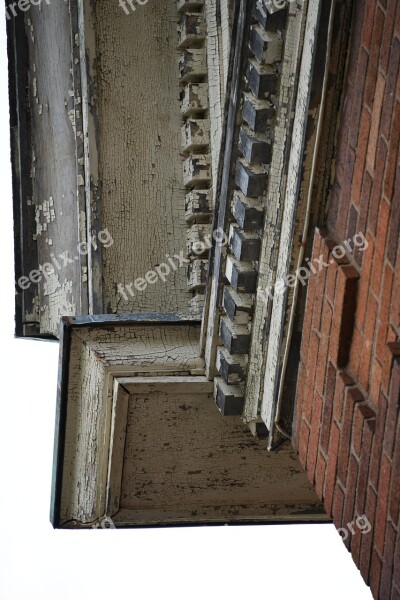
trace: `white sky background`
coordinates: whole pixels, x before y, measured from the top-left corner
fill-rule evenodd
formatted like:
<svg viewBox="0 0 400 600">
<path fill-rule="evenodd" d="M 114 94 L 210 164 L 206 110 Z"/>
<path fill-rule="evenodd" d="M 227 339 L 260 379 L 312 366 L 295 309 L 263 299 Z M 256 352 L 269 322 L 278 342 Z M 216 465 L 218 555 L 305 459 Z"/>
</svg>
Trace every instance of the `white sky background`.
<svg viewBox="0 0 400 600">
<path fill-rule="evenodd" d="M 58 355 L 58 343 L 18 340 L 14 339 L 14 293 L 11 176 L 9 153 L 9 134 L 6 41 L 4 9 L 2 4 L 0 19 L 0 184 L 3 215 L 0 240 L 1 276 L 1 319 L 0 346 L 2 391 L 0 402 L 0 458 L 1 462 L 0 525 L 0 600 L 107 600 L 123 594 L 125 598 L 191 600 L 242 600 L 246 597 L 266 598 L 274 594 L 283 599 L 297 598 L 310 600 L 367 599 L 371 597 L 333 525 L 181 528 L 177 529 L 54 531 L 49 521 L 50 490 Z"/>
</svg>

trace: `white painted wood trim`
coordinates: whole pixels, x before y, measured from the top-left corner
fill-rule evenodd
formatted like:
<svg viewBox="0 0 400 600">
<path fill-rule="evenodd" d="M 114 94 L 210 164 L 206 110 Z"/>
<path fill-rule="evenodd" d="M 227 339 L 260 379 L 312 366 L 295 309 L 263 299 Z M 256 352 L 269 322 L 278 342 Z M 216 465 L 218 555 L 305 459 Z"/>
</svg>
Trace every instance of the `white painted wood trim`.
<svg viewBox="0 0 400 600">
<path fill-rule="evenodd" d="M 256 421 L 259 413 L 263 391 L 266 351 L 272 332 L 264 341 L 265 324 L 269 321 L 269 299 L 264 297 L 263 293 L 270 289 L 275 283 L 277 277 L 276 270 L 276 262 L 279 251 L 281 222 L 283 217 L 286 181 L 285 172 L 286 158 L 290 141 L 290 125 L 296 92 L 295 86 L 297 79 L 303 40 L 303 31 L 307 1 L 300 7 L 295 4 L 289 4 L 288 25 L 285 40 L 280 89 L 277 101 L 277 116 L 269 181 L 265 204 L 266 210 L 259 266 L 256 303 L 253 321 L 253 332 L 245 396 L 244 421 L 250 424 Z"/>
<path fill-rule="evenodd" d="M 281 231 L 276 279 L 280 280 L 290 273 L 293 242 L 293 229 L 295 225 L 295 220 L 298 192 L 299 177 L 301 169 L 304 145 L 304 137 L 311 85 L 312 67 L 316 43 L 316 33 L 320 11 L 320 0 L 312 0 L 308 7 L 306 28 L 300 75 L 299 89 L 297 99 L 288 172 L 297 176 L 288 178 L 285 199 L 285 211 Z M 271 433 L 274 426 L 275 411 L 279 384 L 281 341 L 284 325 L 286 302 L 285 294 L 275 295 L 272 311 L 269 340 L 264 380 L 264 386 L 261 409 L 261 417 Z"/>
</svg>

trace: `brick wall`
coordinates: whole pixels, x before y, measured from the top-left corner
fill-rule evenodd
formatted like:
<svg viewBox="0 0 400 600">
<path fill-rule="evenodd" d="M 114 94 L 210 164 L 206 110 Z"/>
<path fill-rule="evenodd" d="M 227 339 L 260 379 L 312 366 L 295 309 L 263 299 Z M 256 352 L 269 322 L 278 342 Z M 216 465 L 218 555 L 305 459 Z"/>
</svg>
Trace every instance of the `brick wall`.
<svg viewBox="0 0 400 600">
<path fill-rule="evenodd" d="M 317 274 L 309 279 L 302 343 L 294 428 L 294 444 L 300 459 L 334 523 L 349 533 L 344 541 L 366 581 L 370 585 L 375 598 L 400 599 L 400 548 L 399 523 L 400 485 L 400 430 L 399 409 L 400 387 L 400 259 L 399 245 L 400 217 L 400 170 L 399 166 L 400 106 L 399 64 L 400 50 L 400 4 L 395 0 L 356 0 L 344 100 L 337 147 L 335 176 L 326 229 L 314 232 L 313 259 L 321 257 L 322 263 L 313 262 Z M 372 525 L 371 533 L 362 533 L 355 519 L 364 514 Z"/>
</svg>

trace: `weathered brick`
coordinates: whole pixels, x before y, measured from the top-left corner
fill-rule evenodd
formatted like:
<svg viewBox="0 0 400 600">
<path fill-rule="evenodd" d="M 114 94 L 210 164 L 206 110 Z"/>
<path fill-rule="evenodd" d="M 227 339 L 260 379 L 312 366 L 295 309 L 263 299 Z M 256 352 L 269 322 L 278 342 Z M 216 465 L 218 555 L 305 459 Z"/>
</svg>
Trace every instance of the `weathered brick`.
<svg viewBox="0 0 400 600">
<path fill-rule="evenodd" d="M 368 297 L 368 292 L 370 283 L 370 279 L 374 254 L 374 243 L 371 234 L 367 233 L 366 239 L 368 245 L 363 254 L 363 259 L 361 275 L 359 283 L 359 287 L 356 312 L 356 321 L 361 329 L 364 330 L 364 326 Z"/>
<path fill-rule="evenodd" d="M 327 469 L 326 474 L 324 496 L 324 506 L 328 515 L 332 515 L 332 508 L 333 498 L 336 481 L 336 472 L 338 457 L 338 453 L 340 438 L 340 429 L 333 421 L 330 434 L 328 458 Z"/>
<path fill-rule="evenodd" d="M 315 470 L 319 442 L 320 428 L 323 404 L 322 396 L 316 392 L 314 398 L 309 440 L 307 458 L 306 468 L 310 481 L 314 482 Z"/>
<path fill-rule="evenodd" d="M 310 337 L 308 356 L 306 363 L 308 370 L 306 382 L 306 388 L 307 392 L 305 395 L 303 403 L 303 409 L 304 415 L 308 422 L 311 423 L 311 418 L 313 398 L 315 382 L 315 375 L 319 350 L 319 337 L 316 332 L 312 331 Z"/>
<path fill-rule="evenodd" d="M 385 537 L 382 572 L 379 596 L 381 599 L 390 598 L 392 585 L 393 569 L 396 536 L 396 531 L 390 522 L 387 522 Z"/>
<path fill-rule="evenodd" d="M 379 136 L 378 143 L 376 161 L 376 168 L 373 180 L 370 203 L 369 202 L 368 225 L 368 229 L 373 236 L 375 236 L 378 222 L 378 216 L 382 193 L 383 176 L 384 176 L 387 153 L 387 143 L 382 136 Z"/>
<path fill-rule="evenodd" d="M 390 390 L 389 402 L 385 430 L 384 442 L 383 449 L 390 459 L 393 457 L 393 453 L 396 435 L 397 423 L 398 423 L 400 400 L 400 357 L 396 357 L 394 360 L 393 365 Z M 400 462 L 400 455 L 396 458 L 396 462 Z"/>
<path fill-rule="evenodd" d="M 393 583 L 400 591 L 400 535 L 397 535 L 395 551 L 394 558 L 394 566 Z"/>
<path fill-rule="evenodd" d="M 362 333 L 359 330 L 357 326 L 355 326 L 351 343 L 349 362 L 349 369 L 354 373 L 358 373 L 361 358 L 362 354 L 362 350 L 364 342 L 364 338 Z"/>
<path fill-rule="evenodd" d="M 357 62 L 357 71 L 354 83 L 354 91 L 352 101 L 352 114 L 351 125 L 348 136 L 348 141 L 351 147 L 355 149 L 357 144 L 362 103 L 368 63 L 369 59 L 367 52 L 362 49 L 359 54 Z"/>
<path fill-rule="evenodd" d="M 397 0 L 388 0 L 385 18 L 383 36 L 381 45 L 380 50 L 379 65 L 381 70 L 386 74 L 388 69 L 389 61 L 390 50 L 393 38 L 393 32 L 396 10 Z"/>
<path fill-rule="evenodd" d="M 393 287 L 392 298 L 390 312 L 390 320 L 395 328 L 400 326 L 400 268 L 396 267 L 394 274 Z M 400 248 L 399 246 L 397 257 L 396 265 L 400 265 Z"/>
<path fill-rule="evenodd" d="M 389 64 L 386 81 L 386 90 L 383 105 L 383 109 L 381 119 L 381 132 L 387 141 L 389 141 L 391 133 L 391 126 L 393 114 L 393 105 L 395 101 L 396 93 L 396 85 L 398 81 L 398 76 L 400 56 L 400 41 L 393 37 L 389 60 Z"/>
<path fill-rule="evenodd" d="M 387 401 L 382 392 L 379 397 L 379 401 L 377 413 L 375 433 L 374 437 L 370 463 L 370 467 L 369 480 L 376 490 L 377 489 L 382 448 L 385 429 L 387 406 Z"/>
<path fill-rule="evenodd" d="M 371 357 L 373 346 L 376 321 L 377 307 L 377 302 L 370 292 L 368 296 L 367 311 L 367 316 L 365 324 L 364 342 L 358 375 L 361 383 L 365 389 L 368 389 L 369 377 L 371 362 Z"/>
<path fill-rule="evenodd" d="M 381 299 L 379 307 L 377 324 L 378 326 L 375 352 L 377 357 L 383 365 L 384 359 L 384 355 L 386 347 L 389 322 L 389 314 L 392 291 L 393 278 L 394 276 L 393 269 L 386 263 L 382 280 L 381 293 Z"/>
<path fill-rule="evenodd" d="M 315 472 L 315 490 L 318 496 L 322 501 L 324 492 L 324 485 L 326 470 L 326 462 L 321 452 L 318 452 L 316 467 Z"/>
<path fill-rule="evenodd" d="M 366 504 L 366 498 L 368 485 L 369 459 L 371 450 L 375 424 L 375 419 L 371 418 L 364 422 L 363 438 L 359 469 L 358 473 L 357 488 L 355 506 L 355 512 L 360 516 L 365 514 Z M 358 537 L 354 542 L 351 549 L 353 558 L 358 566 L 359 563 L 361 544 L 361 537 Z"/>
<path fill-rule="evenodd" d="M 321 330 L 322 326 L 322 315 L 324 295 L 326 276 L 327 276 L 326 269 L 324 268 L 313 277 L 316 279 L 315 288 L 315 295 L 313 309 L 312 323 L 312 327 L 319 331 Z M 321 256 L 324 262 L 328 262 L 329 252 L 329 248 L 323 239 L 318 257 Z"/>
<path fill-rule="evenodd" d="M 370 534 L 363 535 L 361 542 L 361 546 L 359 564 L 360 571 L 363 578 L 366 582 L 368 581 L 370 562 L 371 564 L 371 554 L 373 537 L 372 530 Z M 370 485 L 368 486 L 365 510 L 365 515 L 372 527 L 375 521 L 375 516 L 377 500 L 377 495 Z"/>
<path fill-rule="evenodd" d="M 371 120 L 371 125 L 368 143 L 366 162 L 366 166 L 370 173 L 373 174 L 375 170 L 375 163 L 378 137 L 379 131 L 383 100 L 386 82 L 384 76 L 380 73 L 378 73 L 375 90 Z"/>
<path fill-rule="evenodd" d="M 387 159 L 386 163 L 384 185 L 384 194 L 389 201 L 392 200 L 398 155 L 399 151 L 400 131 L 400 102 L 396 100 L 394 107 L 391 128 Z"/>
<path fill-rule="evenodd" d="M 360 202 L 361 187 L 365 168 L 368 142 L 370 134 L 371 120 L 371 116 L 368 110 L 364 108 L 361 113 L 361 116 L 355 162 L 352 181 L 351 195 L 351 199 L 354 204 L 358 206 Z"/>
<path fill-rule="evenodd" d="M 325 297 L 328 302 L 333 306 L 334 302 L 336 286 L 337 268 L 337 264 L 334 262 L 328 265 L 330 266 L 327 269 L 325 287 Z"/>
<path fill-rule="evenodd" d="M 377 78 L 377 74 L 379 62 L 379 49 L 382 37 L 384 21 L 384 15 L 379 5 L 375 13 L 371 44 L 371 50 L 369 54 L 369 60 L 365 85 L 364 96 L 364 100 L 367 106 L 372 110 L 373 101 L 375 89 L 375 83 Z"/>
<path fill-rule="evenodd" d="M 365 48 L 370 49 L 371 42 L 373 29 L 374 25 L 375 11 L 377 3 L 373 2 L 367 2 L 364 13 L 363 26 L 362 41 Z"/>
<path fill-rule="evenodd" d="M 299 438 L 301 422 L 303 414 L 303 401 L 305 388 L 306 378 L 306 369 L 302 361 L 301 363 L 300 361 L 299 368 L 296 389 L 296 397 L 295 410 L 293 432 L 293 446 L 297 451 L 299 447 Z"/>
<path fill-rule="evenodd" d="M 387 249 L 386 256 L 388 260 L 393 267 L 395 266 L 397 253 L 399 245 L 400 231 L 400 165 L 398 165 L 396 171 L 396 178 L 394 187 L 395 193 L 393 194 L 391 210 L 388 233 Z"/>
<path fill-rule="evenodd" d="M 375 405 L 377 404 L 381 387 L 382 373 L 382 366 L 378 360 L 373 356 L 371 364 L 370 376 L 369 393 L 370 401 Z"/>
<path fill-rule="evenodd" d="M 332 517 L 335 527 L 338 528 L 342 526 L 343 520 L 342 521 L 344 503 L 345 497 L 344 493 L 337 481 L 336 483 L 334 494 L 334 498 L 332 508 Z"/>
<path fill-rule="evenodd" d="M 310 432 L 309 427 L 304 419 L 301 422 L 299 434 L 299 445 L 298 450 L 299 456 L 299 460 L 301 464 L 304 469 L 306 468 L 306 465 L 308 446 Z"/>
<path fill-rule="evenodd" d="M 392 477 L 391 484 L 389 502 L 389 515 L 394 523 L 398 523 L 400 507 L 400 421 L 398 421 L 396 431 L 396 439 L 394 453 Z"/>
<path fill-rule="evenodd" d="M 303 329 L 301 349 L 301 356 L 306 365 L 308 364 L 308 360 L 309 342 L 311 330 L 311 325 L 313 314 L 313 309 L 315 297 L 316 283 L 316 278 L 312 277 L 308 282 L 306 304 L 303 325 Z M 319 229 L 315 228 L 314 234 L 312 254 L 312 258 L 319 256 L 322 242 L 322 235 Z"/>
<path fill-rule="evenodd" d="M 387 235 L 390 211 L 390 206 L 386 200 L 382 199 L 379 210 L 378 224 L 375 245 L 375 250 L 371 280 L 371 288 L 378 297 L 380 291 L 382 271 L 383 269 L 383 262 L 385 254 L 386 241 Z"/>
<path fill-rule="evenodd" d="M 369 574 L 369 584 L 371 588 L 372 595 L 376 598 L 378 598 L 380 584 L 381 578 L 382 565 L 382 561 L 378 554 L 375 548 L 372 553 L 370 569 Z"/>
<path fill-rule="evenodd" d="M 353 266 L 349 265 L 347 266 L 339 267 L 338 271 L 332 327 L 330 355 L 334 363 L 339 368 L 343 367 L 348 363 L 350 350 L 350 346 L 355 317 L 357 293 L 357 289 L 359 274 Z"/>
<path fill-rule="evenodd" d="M 361 392 L 356 388 L 347 388 L 345 394 L 345 401 L 341 431 L 338 464 L 338 477 L 343 484 L 346 482 L 352 434 L 353 417 L 356 404 L 364 401 L 365 399 Z"/>
<path fill-rule="evenodd" d="M 326 371 L 326 377 L 324 393 L 324 399 L 320 438 L 320 446 L 324 452 L 328 453 L 330 431 L 332 424 L 333 408 L 337 371 L 334 365 L 329 361 Z"/>
<path fill-rule="evenodd" d="M 347 232 L 346 236 L 348 240 L 352 240 L 357 232 L 358 234 L 357 226 L 359 219 L 360 202 L 362 182 L 364 178 L 365 170 L 362 175 L 362 179 L 360 183 L 360 188 L 357 207 L 351 203 L 350 207 L 349 214 L 347 226 Z"/>
<path fill-rule="evenodd" d="M 363 181 L 361 190 L 360 207 L 360 211 L 358 223 L 357 228 L 357 232 L 362 232 L 365 236 L 366 228 L 367 230 L 368 217 L 373 180 L 370 174 L 365 170 L 363 177 Z M 356 247 L 354 250 L 354 257 L 358 265 L 361 267 L 363 259 L 363 251 L 359 248 Z"/>
<path fill-rule="evenodd" d="M 392 351 L 390 349 L 390 343 L 397 341 L 397 335 L 392 326 L 389 326 L 387 336 L 387 343 L 384 356 L 384 360 L 382 368 L 382 379 L 381 388 L 384 394 L 387 396 L 389 395 L 390 382 L 392 369 L 393 355 Z"/>
<path fill-rule="evenodd" d="M 328 303 L 324 300 L 322 313 L 321 336 L 319 345 L 318 362 L 316 373 L 315 387 L 320 393 L 324 394 L 325 383 L 325 379 L 327 371 L 327 363 L 328 351 L 330 344 L 330 339 L 332 319 L 332 309 Z"/>
<path fill-rule="evenodd" d="M 346 493 L 343 512 L 343 523 L 346 527 L 348 523 L 354 522 L 355 512 L 355 508 L 356 488 L 358 473 L 358 461 L 352 453 L 350 456 L 346 484 Z M 345 541 L 345 545 L 350 551 L 352 535 L 349 535 Z"/>
<path fill-rule="evenodd" d="M 353 450 L 357 457 L 360 457 L 364 432 L 364 425 L 366 420 L 375 417 L 375 413 L 366 402 L 364 403 L 360 403 L 355 406 L 354 418 L 353 423 L 352 440 Z"/>
<path fill-rule="evenodd" d="M 345 401 L 345 388 L 350 386 L 354 386 L 355 384 L 354 380 L 344 371 L 339 371 L 336 380 L 334 401 L 333 412 L 334 419 L 336 419 L 337 423 L 340 424 L 342 420 L 342 414 Z"/>
<path fill-rule="evenodd" d="M 376 517 L 374 531 L 374 542 L 377 549 L 381 555 L 383 555 L 386 524 L 388 511 L 389 491 L 392 467 L 391 468 L 391 463 L 387 456 L 383 453 L 381 458 L 380 471 L 378 490 L 378 500 Z"/>
</svg>

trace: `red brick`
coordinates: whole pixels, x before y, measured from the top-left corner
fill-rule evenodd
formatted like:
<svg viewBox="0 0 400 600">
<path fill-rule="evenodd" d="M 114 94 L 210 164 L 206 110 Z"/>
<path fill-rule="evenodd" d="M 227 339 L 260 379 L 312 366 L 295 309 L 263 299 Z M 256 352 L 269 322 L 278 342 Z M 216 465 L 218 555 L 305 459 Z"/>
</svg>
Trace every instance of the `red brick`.
<svg viewBox="0 0 400 600">
<path fill-rule="evenodd" d="M 381 281 L 386 244 L 390 211 L 390 207 L 386 200 L 383 199 L 380 205 L 379 212 L 377 232 L 375 243 L 375 250 L 371 280 L 371 288 L 378 297 L 380 291 Z"/>
<path fill-rule="evenodd" d="M 382 572 L 379 596 L 381 599 L 390 598 L 391 592 L 393 573 L 393 568 L 396 536 L 396 532 L 389 521 L 386 528 Z"/>
<path fill-rule="evenodd" d="M 364 325 L 367 305 L 369 285 L 370 285 L 370 279 L 374 254 L 374 243 L 371 234 L 367 233 L 366 239 L 368 244 L 363 254 L 363 259 L 361 275 L 359 283 L 359 287 L 356 312 L 356 321 L 359 325 L 360 329 L 364 330 Z"/>
<path fill-rule="evenodd" d="M 390 311 L 390 320 L 394 327 L 399 327 L 400 323 L 400 267 L 396 267 L 394 273 L 393 288 L 392 295 L 392 299 Z M 396 265 L 400 266 L 399 262 L 400 254 L 400 246 L 398 252 L 398 256 Z"/>
<path fill-rule="evenodd" d="M 396 341 L 397 336 L 393 328 L 390 325 L 388 329 L 386 350 L 384 355 L 384 359 L 382 371 L 382 384 L 381 388 L 384 394 L 387 396 L 389 395 L 390 382 L 392 369 L 393 355 L 390 349 L 390 343 Z"/>
<path fill-rule="evenodd" d="M 388 511 L 389 491 L 391 475 L 391 463 L 387 456 L 383 453 L 381 458 L 379 482 L 378 493 L 378 500 L 377 509 L 374 532 L 375 532 L 374 539 L 375 546 L 381 555 L 383 555 L 386 524 Z"/>
<path fill-rule="evenodd" d="M 384 28 L 382 42 L 380 52 L 379 65 L 382 71 L 386 73 L 388 69 L 390 50 L 392 42 L 393 30 L 394 23 L 396 11 L 397 0 L 388 0 L 387 11 L 386 9 Z"/>
<path fill-rule="evenodd" d="M 395 20 L 394 33 L 398 35 L 399 38 L 400 36 L 400 5 L 398 2 L 397 8 Z"/>
<path fill-rule="evenodd" d="M 298 449 L 301 420 L 303 415 L 303 403 L 304 391 L 306 380 L 306 371 L 305 367 L 301 361 L 299 367 L 296 389 L 296 395 L 294 424 L 293 429 L 293 446 L 296 450 Z"/>
<path fill-rule="evenodd" d="M 330 355 L 334 363 L 340 368 L 345 366 L 349 360 L 350 346 L 352 334 L 354 327 L 357 294 L 357 290 L 359 275 L 356 269 L 352 265 L 340 266 L 338 270 L 331 338 Z"/>
<path fill-rule="evenodd" d="M 384 450 L 388 457 L 392 459 L 394 447 L 399 414 L 400 398 L 400 357 L 396 357 L 394 360 L 392 374 L 388 409 L 387 414 L 384 441 Z"/>
<path fill-rule="evenodd" d="M 395 191 L 392 201 L 392 207 L 390 217 L 388 232 L 387 250 L 386 257 L 393 267 L 395 266 L 397 253 L 399 248 L 400 228 L 400 165 L 398 165 L 396 171 L 396 179 L 394 187 Z"/>
<path fill-rule="evenodd" d="M 303 322 L 302 335 L 301 356 L 306 365 L 308 359 L 309 341 L 311 330 L 311 325 L 313 314 L 313 309 L 315 296 L 316 278 L 312 277 L 308 282 L 306 303 L 304 320 Z M 314 232 L 312 257 L 319 256 L 322 242 L 322 236 L 319 229 L 317 227 Z"/>
<path fill-rule="evenodd" d="M 363 535 L 361 542 L 361 547 L 359 565 L 360 571 L 363 578 L 368 583 L 369 570 L 371 559 L 371 553 L 373 536 L 372 533 Z M 369 485 L 367 492 L 365 515 L 370 523 L 373 525 L 375 521 L 375 517 L 377 498 L 375 491 Z"/>
<path fill-rule="evenodd" d="M 355 511 L 358 516 L 364 515 L 366 508 L 366 500 L 368 485 L 369 459 L 372 445 L 372 441 L 374 432 L 375 420 L 371 418 L 364 422 L 364 426 L 362 448 L 358 475 L 357 488 L 355 506 Z M 361 538 L 359 537 L 352 546 L 352 555 L 355 562 L 359 565 L 359 558 L 361 546 Z"/>
<path fill-rule="evenodd" d="M 367 109 L 363 109 L 361 115 L 358 142 L 356 152 L 356 158 L 352 180 L 351 197 L 352 202 L 357 206 L 359 205 L 366 158 L 368 142 L 370 134 L 371 122 L 371 115 Z"/>
<path fill-rule="evenodd" d="M 330 432 L 332 422 L 333 410 L 333 406 L 337 373 L 336 369 L 333 364 L 329 361 L 326 373 L 326 380 L 324 394 L 324 401 L 320 437 L 320 446 L 324 452 L 328 452 Z"/>
<path fill-rule="evenodd" d="M 322 315 L 324 295 L 326 275 L 326 269 L 324 268 L 316 274 L 314 278 L 316 279 L 315 288 L 315 296 L 313 308 L 312 324 L 312 328 L 314 328 L 318 331 L 320 331 L 322 327 Z M 329 255 L 329 249 L 324 240 L 322 242 L 320 250 L 320 254 L 317 256 L 313 255 L 313 259 L 318 258 L 322 255 L 322 260 L 327 263 Z"/>
<path fill-rule="evenodd" d="M 326 469 L 326 463 L 325 459 L 320 451 L 318 454 L 315 473 L 315 490 L 318 497 L 322 500 L 324 492 L 324 484 Z"/>
<path fill-rule="evenodd" d="M 356 147 L 358 138 L 360 118 L 363 100 L 364 89 L 369 58 L 367 53 L 363 50 L 361 50 L 357 59 L 357 71 L 354 83 L 354 91 L 352 101 L 352 112 L 351 125 L 348 134 L 348 143 L 354 150 Z"/>
<path fill-rule="evenodd" d="M 345 496 L 343 491 L 337 482 L 336 483 L 333 502 L 332 511 L 332 517 L 335 527 L 338 528 L 342 526 L 343 518 L 342 520 L 343 515 L 343 511 Z"/>
<path fill-rule="evenodd" d="M 365 12 L 364 12 L 362 41 L 365 48 L 369 50 L 371 42 L 373 29 L 374 25 L 376 4 L 375 2 L 366 2 Z"/>
<path fill-rule="evenodd" d="M 315 387 L 320 393 L 324 394 L 325 380 L 327 369 L 327 363 L 328 351 L 330 344 L 330 338 L 332 318 L 332 310 L 329 304 L 324 300 L 322 315 L 321 336 L 319 345 L 318 364 L 316 372 L 316 378 Z"/>
<path fill-rule="evenodd" d="M 356 326 L 354 329 L 351 344 L 349 362 L 349 369 L 352 373 L 357 374 L 359 369 L 360 362 L 362 354 L 362 350 L 364 342 L 364 338 Z"/>
<path fill-rule="evenodd" d="M 367 307 L 367 316 L 365 326 L 364 341 L 359 371 L 358 374 L 360 382 L 366 390 L 368 388 L 369 376 L 371 364 L 371 357 L 373 346 L 375 330 L 377 309 L 377 303 L 373 295 L 369 293 Z"/>
<path fill-rule="evenodd" d="M 337 267 L 336 263 L 331 263 L 327 269 L 327 273 L 325 287 L 325 297 L 328 302 L 333 306 L 334 302 L 336 285 Z"/>
<path fill-rule="evenodd" d="M 328 458 L 325 482 L 324 506 L 328 515 L 332 515 L 332 509 L 333 497 L 336 480 L 336 471 L 340 438 L 340 431 L 336 423 L 332 423 L 330 436 Z"/>
<path fill-rule="evenodd" d="M 375 433 L 373 441 L 373 446 L 371 455 L 369 480 L 376 490 L 378 486 L 378 481 L 382 448 L 383 446 L 383 442 L 385 429 L 387 406 L 387 400 L 381 392 L 379 399 L 379 403 L 377 413 Z"/>
<path fill-rule="evenodd" d="M 378 145 L 376 163 L 377 167 L 374 175 L 369 206 L 368 221 L 368 229 L 374 237 L 375 236 L 378 222 L 378 216 L 379 208 L 383 194 L 382 188 L 387 154 L 387 143 L 381 135 L 378 141 Z"/>
<path fill-rule="evenodd" d="M 384 354 L 386 347 L 389 322 L 389 313 L 393 281 L 394 274 L 392 268 L 387 264 L 384 269 L 384 275 L 382 279 L 381 294 L 381 300 L 378 315 L 378 331 L 376 343 L 376 356 L 383 365 L 384 359 Z"/>
<path fill-rule="evenodd" d="M 355 153 L 352 148 L 348 147 L 346 155 L 346 163 L 344 175 L 339 198 L 338 208 L 335 221 L 333 224 L 332 219 L 328 219 L 329 226 L 333 225 L 336 232 L 340 239 L 345 239 L 347 228 L 349 201 L 351 197 L 351 189 L 355 159 Z"/>
<path fill-rule="evenodd" d="M 390 490 L 389 505 L 389 515 L 393 521 L 393 522 L 397 524 L 399 519 L 400 501 L 400 422 L 398 421 L 397 423 L 395 448 L 394 452 L 392 477 Z"/>
<path fill-rule="evenodd" d="M 381 580 L 382 562 L 379 556 L 375 550 L 373 550 L 372 555 L 369 576 L 369 582 L 371 589 L 372 595 L 373 593 L 374 598 L 378 598 L 380 583 Z"/>
<path fill-rule="evenodd" d="M 360 185 L 360 192 L 358 202 L 358 206 L 356 207 L 351 203 L 350 206 L 348 220 L 346 237 L 348 241 L 353 239 L 356 233 L 358 233 L 357 228 L 357 224 L 359 220 L 360 200 L 362 183 L 364 179 L 365 170 L 362 175 L 362 179 Z"/>
<path fill-rule="evenodd" d="M 333 416 L 340 425 L 342 418 L 342 413 L 345 401 L 345 388 L 350 386 L 354 386 L 355 382 L 346 372 L 340 371 L 338 374 L 336 381 L 333 411 Z"/>
<path fill-rule="evenodd" d="M 393 584 L 391 593 L 390 600 L 400 600 L 400 592 L 398 588 Z"/>
<path fill-rule="evenodd" d="M 387 141 L 389 141 L 391 134 L 391 127 L 393 115 L 393 106 L 396 96 L 396 86 L 398 81 L 398 77 L 400 53 L 400 43 L 398 39 L 394 38 L 392 42 L 391 50 L 389 60 L 389 64 L 386 81 L 386 90 L 383 104 L 383 108 L 381 120 L 381 132 Z"/>
<path fill-rule="evenodd" d="M 382 367 L 378 360 L 374 357 L 371 364 L 371 373 L 370 378 L 369 393 L 370 401 L 373 405 L 377 405 L 380 392 L 381 388 L 382 374 Z"/>
<path fill-rule="evenodd" d="M 358 473 L 358 462 L 352 453 L 350 456 L 346 484 L 346 493 L 343 512 L 343 523 L 346 527 L 348 523 L 354 522 L 355 514 L 355 508 L 356 488 Z M 352 535 L 349 535 L 344 543 L 349 551 L 351 547 L 351 541 Z"/>
<path fill-rule="evenodd" d="M 371 409 L 367 403 L 360 403 L 355 406 L 355 410 L 353 423 L 352 442 L 353 446 L 353 450 L 356 456 L 360 458 L 361 452 L 362 444 L 364 433 L 364 429 L 365 421 L 375 417 L 375 412 Z"/>
<path fill-rule="evenodd" d="M 378 73 L 378 77 L 376 83 L 371 120 L 371 125 L 368 143 L 366 163 L 366 167 L 373 176 L 375 169 L 375 163 L 379 130 L 382 108 L 384 94 L 386 82 L 384 76 L 380 73 Z"/>
<path fill-rule="evenodd" d="M 306 365 L 308 370 L 304 392 L 303 408 L 304 416 L 309 423 L 311 423 L 311 419 L 314 395 L 315 375 L 318 360 L 319 344 L 319 338 L 316 332 L 312 332 L 310 338 L 310 342 L 307 362 Z"/>
<path fill-rule="evenodd" d="M 370 51 L 369 54 L 369 60 L 365 85 L 364 96 L 364 100 L 368 107 L 372 110 L 373 101 L 375 89 L 375 84 L 377 77 L 379 58 L 379 50 L 382 37 L 384 21 L 384 15 L 381 9 L 378 7 L 375 14 Z"/>
<path fill-rule="evenodd" d="M 322 397 L 316 391 L 314 399 L 311 424 L 306 467 L 310 481 L 314 482 L 314 478 L 317 455 L 318 450 L 321 421 L 323 402 Z"/>
<path fill-rule="evenodd" d="M 394 555 L 394 568 L 393 583 L 399 590 L 400 588 L 400 536 L 398 535 L 397 535 L 395 552 Z"/>
<path fill-rule="evenodd" d="M 358 233 L 363 233 L 365 237 L 367 227 L 369 210 L 372 188 L 373 180 L 369 173 L 365 170 L 363 177 L 363 181 L 361 191 L 360 207 L 360 211 L 358 223 L 357 227 Z M 363 259 L 363 255 L 364 251 L 360 248 L 356 247 L 353 253 L 356 263 L 361 267 Z"/>
<path fill-rule="evenodd" d="M 306 468 L 306 461 L 308 448 L 309 436 L 310 432 L 309 428 L 307 424 L 303 419 L 301 422 L 299 434 L 299 445 L 298 450 L 299 456 L 299 460 L 301 464 L 304 469 Z"/>
<path fill-rule="evenodd" d="M 345 483 L 347 477 L 347 473 L 349 458 L 352 436 L 353 417 L 356 404 L 364 401 L 365 399 L 361 392 L 356 388 L 346 388 L 345 401 L 341 431 L 340 443 L 338 461 L 338 477 L 343 484 Z"/>
<path fill-rule="evenodd" d="M 386 164 L 384 184 L 384 194 L 389 201 L 392 200 L 398 155 L 399 150 L 400 132 L 400 102 L 396 101 L 394 107 L 392 120 L 388 153 Z"/>
</svg>

